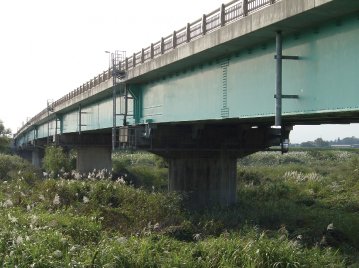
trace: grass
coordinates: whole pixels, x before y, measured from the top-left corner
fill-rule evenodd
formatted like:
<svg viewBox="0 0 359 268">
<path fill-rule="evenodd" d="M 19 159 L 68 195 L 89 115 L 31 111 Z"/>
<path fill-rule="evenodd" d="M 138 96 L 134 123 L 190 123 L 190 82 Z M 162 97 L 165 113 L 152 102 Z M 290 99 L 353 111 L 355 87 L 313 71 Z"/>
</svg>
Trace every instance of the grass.
<svg viewBox="0 0 359 268">
<path fill-rule="evenodd" d="M 154 189 L 162 191 L 166 191 L 168 188 L 167 184 L 168 174 L 167 164 L 161 157 L 151 154 L 140 152 L 135 153 L 116 153 L 113 158 L 113 164 L 114 174 L 124 178 L 126 182 L 137 187 L 141 187 L 151 191 Z"/>
<path fill-rule="evenodd" d="M 166 163 L 158 157 L 143 153 L 114 155 L 115 171 L 120 180 L 100 179 L 40 179 L 33 168 L 15 157 L 0 155 L 0 167 L 6 171 L 0 181 L 0 267 L 209 267 L 359 267 L 359 217 L 358 180 L 359 156 L 356 151 L 296 151 L 285 155 L 265 152 L 252 155 L 238 161 L 238 203 L 228 208 L 214 208 L 201 211 L 188 211 L 183 206 L 182 196 L 166 192 L 162 187 L 166 181 Z M 343 238 L 339 241 L 322 242 L 327 226 L 332 223 L 341 233 Z M 9 162 L 16 166 L 11 172 L 7 168 Z"/>
<path fill-rule="evenodd" d="M 239 161 L 238 175 L 239 179 L 238 192 L 240 208 L 239 213 L 247 219 L 269 230 L 284 226 L 288 229 L 290 238 L 301 234 L 303 243 L 308 246 L 319 245 L 328 225 L 333 223 L 335 227 L 343 233 L 343 241 L 337 243 L 333 242 L 332 247 L 337 249 L 358 265 L 359 247 L 359 208 L 358 151 L 304 151 L 302 152 L 294 152 L 283 156 L 266 153 L 255 154 Z M 272 166 L 282 162 L 281 166 Z"/>
</svg>

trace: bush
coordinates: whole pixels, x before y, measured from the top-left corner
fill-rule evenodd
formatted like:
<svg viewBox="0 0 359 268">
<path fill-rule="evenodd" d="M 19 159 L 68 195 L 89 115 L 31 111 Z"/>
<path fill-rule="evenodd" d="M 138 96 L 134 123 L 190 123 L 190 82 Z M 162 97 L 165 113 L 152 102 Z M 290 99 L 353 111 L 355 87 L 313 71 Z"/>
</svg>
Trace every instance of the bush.
<svg viewBox="0 0 359 268">
<path fill-rule="evenodd" d="M 11 140 L 10 135 L 11 137 L 11 131 L 10 129 L 6 129 L 1 120 L 0 121 L 0 153 L 10 153 L 11 149 L 10 148 Z"/>
<path fill-rule="evenodd" d="M 51 146 L 47 146 L 45 150 L 45 155 L 43 161 L 43 166 L 46 171 L 50 174 L 50 177 L 56 178 L 60 173 L 61 172 L 70 171 L 71 167 L 71 158 L 67 156 L 62 147 Z"/>
<path fill-rule="evenodd" d="M 18 156 L 14 156 L 10 155 L 0 154 L 0 180 L 9 180 L 23 177 L 27 179 L 30 177 L 34 177 L 34 173 L 38 174 L 38 170 L 28 162 Z"/>
<path fill-rule="evenodd" d="M 168 175 L 167 162 L 162 158 L 150 153 L 146 153 L 140 152 L 138 153 L 116 153 L 113 157 L 113 172 L 115 177 L 123 177 L 125 181 L 129 183 L 138 188 L 141 187 L 146 188 L 144 189 L 153 191 L 153 188 L 157 190 L 164 190 L 164 191 L 168 189 Z"/>
<path fill-rule="evenodd" d="M 0 153 L 4 153 L 9 154 L 11 151 L 10 145 L 11 143 L 11 139 L 8 137 L 6 137 L 0 136 Z"/>
</svg>

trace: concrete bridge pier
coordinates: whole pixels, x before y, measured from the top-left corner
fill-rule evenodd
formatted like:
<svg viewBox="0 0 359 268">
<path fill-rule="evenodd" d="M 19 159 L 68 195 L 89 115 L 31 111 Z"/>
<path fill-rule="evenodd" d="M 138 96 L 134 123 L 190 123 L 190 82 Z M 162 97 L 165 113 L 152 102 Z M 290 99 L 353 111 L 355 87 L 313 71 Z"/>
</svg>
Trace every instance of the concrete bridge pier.
<svg viewBox="0 0 359 268">
<path fill-rule="evenodd" d="M 174 191 L 183 192 L 187 194 L 191 204 L 191 207 L 203 207 L 215 205 L 220 205 L 222 208 L 228 206 L 236 202 L 236 157 L 227 152 L 224 151 L 219 154 L 204 155 L 189 153 L 183 153 L 179 156 L 173 157 L 169 159 L 169 190 Z"/>
<path fill-rule="evenodd" d="M 104 169 L 111 171 L 112 167 L 112 162 L 111 155 L 112 157 L 111 144 L 111 132 L 102 132 L 98 133 L 75 133 L 63 134 L 58 136 L 58 143 L 68 149 L 73 148 L 77 151 L 77 158 L 76 167 L 77 171 L 84 173 L 91 172 L 95 169 L 97 170 Z"/>
<path fill-rule="evenodd" d="M 107 146 L 88 146 L 84 147 L 77 147 L 77 161 L 76 165 L 79 172 L 92 172 L 94 169 L 98 170 L 105 169 L 111 171 L 112 167 L 111 151 L 111 147 Z"/>
<path fill-rule="evenodd" d="M 44 156 L 44 149 L 40 148 L 28 148 L 26 149 L 16 151 L 17 155 L 29 162 L 34 166 L 37 168 L 42 168 L 42 163 Z"/>
<path fill-rule="evenodd" d="M 219 205 L 223 207 L 228 206 L 236 202 L 236 182 L 237 158 L 242 157 L 267 148 L 273 145 L 280 145 L 281 130 L 286 138 L 289 134 L 290 129 L 277 130 L 265 125 L 256 126 L 248 125 L 242 125 L 230 122 L 226 124 L 211 123 L 203 124 L 192 124 L 160 125 L 154 126 L 151 130 L 146 132 L 151 134 L 148 144 L 150 151 L 163 157 L 169 161 L 169 190 L 186 193 L 189 201 L 189 207 L 198 208 Z M 137 145 L 145 144 L 142 137 L 137 140 Z"/>
<path fill-rule="evenodd" d="M 41 148 L 35 148 L 31 153 L 31 161 L 32 165 L 36 167 L 37 168 L 41 169 L 42 168 L 42 164 L 45 154 L 45 150 Z"/>
</svg>

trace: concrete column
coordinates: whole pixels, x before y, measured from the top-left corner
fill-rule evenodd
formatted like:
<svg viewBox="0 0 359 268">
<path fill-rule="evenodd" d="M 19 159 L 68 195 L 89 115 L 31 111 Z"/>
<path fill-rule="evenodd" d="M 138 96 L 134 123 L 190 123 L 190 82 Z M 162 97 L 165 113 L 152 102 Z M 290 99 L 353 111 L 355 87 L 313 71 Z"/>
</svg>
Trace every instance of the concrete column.
<svg viewBox="0 0 359 268">
<path fill-rule="evenodd" d="M 42 149 L 37 148 L 32 151 L 31 159 L 32 165 L 39 169 L 42 168 L 42 163 L 44 156 L 44 150 Z"/>
<path fill-rule="evenodd" d="M 110 147 L 100 147 L 88 146 L 86 147 L 78 147 L 77 150 L 77 170 L 80 172 L 89 172 L 94 170 L 95 169 L 99 170 L 100 169 L 106 169 L 110 171 L 111 171 L 112 168 L 111 149 Z"/>
<path fill-rule="evenodd" d="M 169 191 L 176 191 L 185 192 L 188 194 L 191 207 L 203 207 L 215 205 L 219 205 L 224 207 L 236 202 L 236 165 L 237 161 L 236 157 L 224 152 L 219 155 L 209 156 L 210 157 L 194 156 L 189 153 L 169 159 Z"/>
</svg>

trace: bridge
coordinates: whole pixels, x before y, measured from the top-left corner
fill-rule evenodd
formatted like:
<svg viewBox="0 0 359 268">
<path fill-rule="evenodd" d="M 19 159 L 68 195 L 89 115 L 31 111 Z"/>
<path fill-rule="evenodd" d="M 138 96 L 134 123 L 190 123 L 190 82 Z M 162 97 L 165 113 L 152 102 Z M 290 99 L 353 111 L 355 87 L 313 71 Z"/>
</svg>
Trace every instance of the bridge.
<svg viewBox="0 0 359 268">
<path fill-rule="evenodd" d="M 359 49 L 359 0 L 234 0 L 207 14 L 136 53 L 127 57 L 121 52 L 112 53 L 112 67 L 46 107 L 21 127 L 15 136 L 15 146 L 18 152 L 40 166 L 45 145 L 54 144 L 68 148 L 76 148 L 78 153 L 77 169 L 84 172 L 97 168 L 111 168 L 111 152 L 116 149 L 124 148 L 146 150 L 165 157 L 169 163 L 169 190 L 189 191 L 199 203 L 219 203 L 224 206 L 233 203 L 236 197 L 236 159 L 254 152 L 278 146 L 282 152 L 286 150 L 290 131 L 293 125 L 306 124 L 341 123 L 359 122 L 359 63 L 357 56 Z"/>
</svg>

